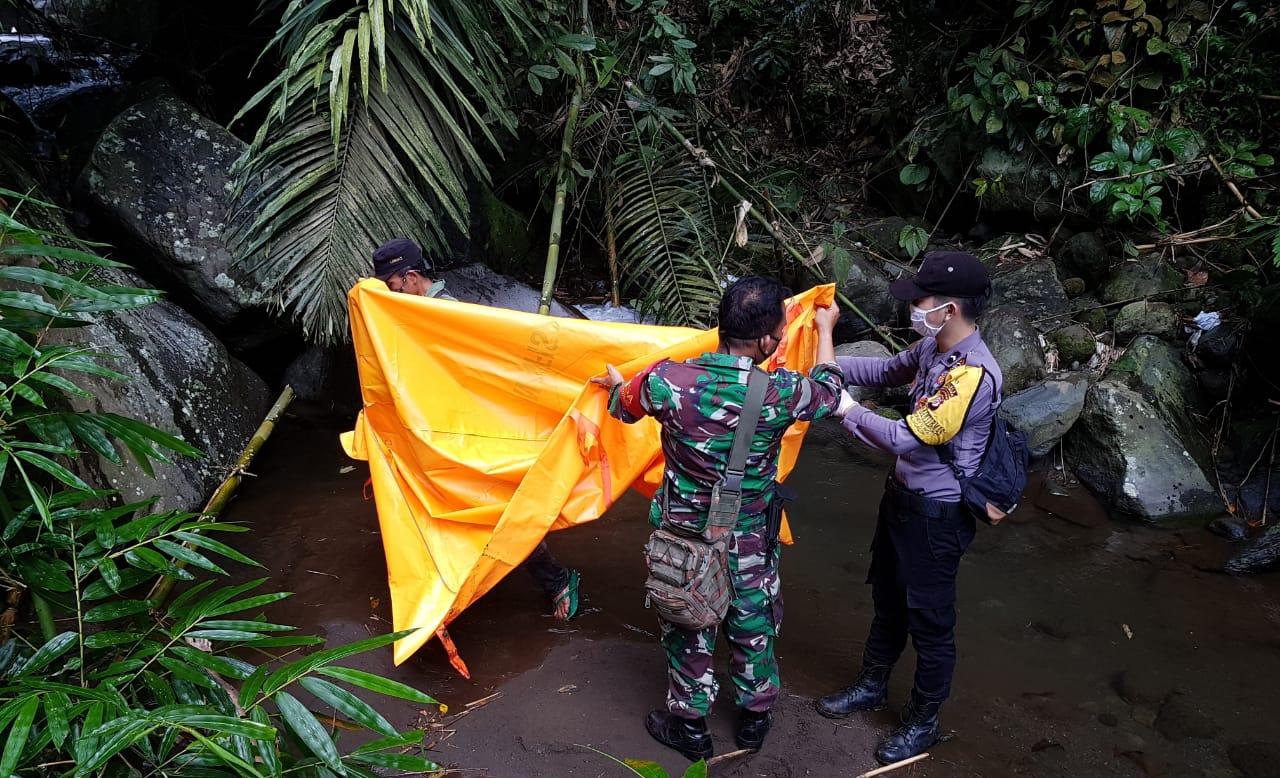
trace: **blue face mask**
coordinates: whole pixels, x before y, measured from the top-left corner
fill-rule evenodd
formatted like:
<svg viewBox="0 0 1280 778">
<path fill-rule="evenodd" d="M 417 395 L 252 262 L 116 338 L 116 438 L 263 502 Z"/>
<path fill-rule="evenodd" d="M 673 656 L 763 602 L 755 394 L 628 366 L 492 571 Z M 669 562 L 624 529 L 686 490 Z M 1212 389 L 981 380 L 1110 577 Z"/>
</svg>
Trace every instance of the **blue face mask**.
<svg viewBox="0 0 1280 778">
<path fill-rule="evenodd" d="M 910 306 L 910 317 L 912 329 L 922 336 L 927 337 L 936 337 L 945 326 L 946 320 L 940 325 L 936 326 L 930 325 L 927 321 L 927 315 L 953 304 L 948 302 L 929 309 L 922 309 L 915 306 Z"/>
</svg>

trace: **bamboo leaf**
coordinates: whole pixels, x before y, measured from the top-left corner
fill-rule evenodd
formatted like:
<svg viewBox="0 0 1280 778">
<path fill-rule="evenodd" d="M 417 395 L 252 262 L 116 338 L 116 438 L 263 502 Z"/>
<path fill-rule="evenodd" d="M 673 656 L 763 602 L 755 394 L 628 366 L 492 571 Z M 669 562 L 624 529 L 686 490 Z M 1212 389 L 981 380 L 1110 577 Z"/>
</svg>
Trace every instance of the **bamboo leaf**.
<svg viewBox="0 0 1280 778">
<path fill-rule="evenodd" d="M 53 743 L 58 749 L 62 748 L 70 732 L 70 727 L 68 719 L 68 710 L 70 706 L 70 700 L 66 694 L 59 692 L 50 692 L 43 695 L 46 725 Z"/>
<path fill-rule="evenodd" d="M 214 572 L 220 575 L 227 575 L 226 571 L 206 557 L 180 544 L 164 539 L 159 539 L 153 542 L 155 547 L 175 559 L 208 571 Z"/>
<path fill-rule="evenodd" d="M 22 666 L 13 676 L 17 677 L 25 677 L 43 668 L 78 644 L 79 634 L 75 632 L 69 631 L 61 633 L 48 641 L 37 650 Z"/>
<path fill-rule="evenodd" d="M 303 677 L 299 682 L 301 686 L 321 700 L 331 706 L 338 712 L 369 730 L 388 736 L 395 736 L 397 733 L 394 727 L 380 714 L 370 706 L 350 692 L 324 680 L 313 677 Z"/>
<path fill-rule="evenodd" d="M 3 753 L 0 756 L 0 775 L 7 776 L 14 775 L 30 734 L 40 703 L 39 696 L 33 694 L 29 696 L 21 706 L 10 728 Z"/>
<path fill-rule="evenodd" d="M 280 691 L 274 695 L 274 699 L 286 724 L 298 737 L 301 742 L 331 770 L 339 775 L 345 775 L 346 771 L 332 739 L 324 728 L 304 705 L 287 692 Z"/>
<path fill-rule="evenodd" d="M 116 620 L 148 611 L 152 606 L 152 602 L 145 600 L 125 600 L 125 601 L 100 605 L 88 610 L 83 617 L 86 622 L 93 623 Z"/>
<path fill-rule="evenodd" d="M 437 700 L 408 685 L 367 672 L 339 666 L 326 666 L 316 669 L 320 674 L 384 695 L 427 705 L 440 705 Z"/>
<path fill-rule="evenodd" d="M 196 532 L 181 531 L 173 534 L 176 538 L 190 544 L 218 554 L 222 556 L 247 565 L 262 567 L 260 563 L 225 544 Z"/>
</svg>

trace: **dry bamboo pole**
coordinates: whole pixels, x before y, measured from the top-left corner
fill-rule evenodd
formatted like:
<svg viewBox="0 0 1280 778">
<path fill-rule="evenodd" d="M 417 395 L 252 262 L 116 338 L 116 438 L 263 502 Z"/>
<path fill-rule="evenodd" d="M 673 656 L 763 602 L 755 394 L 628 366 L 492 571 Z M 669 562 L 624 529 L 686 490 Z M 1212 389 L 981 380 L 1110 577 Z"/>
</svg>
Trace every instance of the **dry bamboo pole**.
<svg viewBox="0 0 1280 778">
<path fill-rule="evenodd" d="M 1209 155 L 1209 160 L 1228 188 L 1245 209 L 1249 216 L 1260 221 L 1263 217 L 1260 212 L 1247 202 L 1243 194 L 1236 184 L 1228 178 L 1219 163 L 1213 155 Z"/>
<path fill-rule="evenodd" d="M 862 773 L 856 778 L 871 778 L 889 773 L 923 760 L 931 756 L 928 752 Z"/>
<path fill-rule="evenodd" d="M 211 521 L 220 514 L 237 490 L 253 459 L 272 433 L 276 424 L 294 398 L 294 392 L 291 386 L 286 386 L 274 403 L 245 447 L 231 471 L 211 496 L 201 512 L 201 521 Z M 153 608 L 160 608 L 171 592 L 176 579 L 164 576 L 154 585 L 148 596 Z M 176 566 L 180 569 L 185 568 L 185 562 L 179 561 Z M 185 547 L 192 548 L 188 542 Z"/>
<path fill-rule="evenodd" d="M 758 209 L 751 207 L 746 210 L 763 229 L 813 276 L 823 283 L 829 282 L 813 265 L 813 261 L 804 255 L 790 243 Z M 715 163 L 704 150 L 696 147 L 663 113 L 654 111 L 653 115 L 666 130 L 695 157 L 700 165 L 715 168 Z M 842 292 L 837 289 L 837 297 L 841 305 L 852 311 L 895 351 L 903 349 L 904 345 L 890 334 L 879 329 L 878 325 L 857 305 Z M 720 186 L 740 203 L 748 202 L 735 187 L 722 176 L 716 175 L 713 182 Z M 629 79 L 623 83 L 631 94 L 640 99 L 648 99 L 647 95 Z"/>
</svg>

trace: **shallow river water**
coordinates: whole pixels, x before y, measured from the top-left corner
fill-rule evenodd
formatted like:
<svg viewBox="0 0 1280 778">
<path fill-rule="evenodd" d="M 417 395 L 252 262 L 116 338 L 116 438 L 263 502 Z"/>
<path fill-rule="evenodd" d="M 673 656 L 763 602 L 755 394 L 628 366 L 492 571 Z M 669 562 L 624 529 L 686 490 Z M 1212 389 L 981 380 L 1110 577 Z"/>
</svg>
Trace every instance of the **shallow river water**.
<svg viewBox="0 0 1280 778">
<path fill-rule="evenodd" d="M 1274 757 L 1280 738 L 1280 577 L 1235 578 L 1216 572 L 1230 548 L 1201 529 L 1157 530 L 1110 520 L 1081 486 L 1057 480 L 1051 471 L 1034 479 L 1025 507 L 998 529 L 983 526 L 961 565 L 958 640 L 960 658 L 953 698 L 943 709 L 943 727 L 953 734 L 925 762 L 894 775 L 933 776 L 1061 775 L 1280 776 Z M 650 740 L 641 725 L 644 713 L 661 702 L 665 676 L 653 617 L 643 606 L 644 500 L 631 494 L 599 522 L 551 535 L 552 552 L 582 572 L 586 613 L 565 627 L 548 618 L 533 582 L 517 570 L 449 629 L 473 674 L 470 682 L 457 677 L 434 642 L 400 668 L 392 668 L 389 648 L 349 662 L 417 686 L 451 706 L 445 719 L 387 700 L 380 708 L 398 725 L 426 724 L 438 761 L 474 776 L 623 776 L 631 773 L 586 746 L 617 756 L 658 760 L 677 776 L 688 763 Z M 875 766 L 870 750 L 897 715 L 889 711 L 838 723 L 820 718 L 811 699 L 846 683 L 855 672 L 871 612 L 866 576 L 868 550 L 887 462 L 853 448 L 828 427 L 811 435 L 790 483 L 802 494 L 791 514 L 797 542 L 783 553 L 784 623 L 778 649 L 785 688 L 774 731 L 761 754 L 729 758 L 711 768 L 714 776 L 855 776 Z M 266 565 L 271 585 L 297 594 L 267 614 L 340 643 L 390 630 L 390 607 L 376 513 L 360 494 L 367 470 L 343 457 L 332 422 L 293 416 L 280 425 L 227 517 L 254 525 L 241 547 Z M 732 751 L 732 701 L 726 693 L 717 704 L 712 723 L 718 755 Z M 893 678 L 891 702 L 897 708 L 910 688 L 911 649 Z"/>
</svg>

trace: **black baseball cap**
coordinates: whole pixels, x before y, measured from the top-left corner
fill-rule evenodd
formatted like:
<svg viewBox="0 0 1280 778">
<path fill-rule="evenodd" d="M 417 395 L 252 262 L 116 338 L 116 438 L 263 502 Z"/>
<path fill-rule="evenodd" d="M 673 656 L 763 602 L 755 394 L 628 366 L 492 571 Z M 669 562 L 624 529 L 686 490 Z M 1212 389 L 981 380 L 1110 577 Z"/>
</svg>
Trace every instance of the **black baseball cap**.
<svg viewBox="0 0 1280 778">
<path fill-rule="evenodd" d="M 374 277 L 384 281 L 394 276 L 411 270 L 424 271 L 431 269 L 431 265 L 424 257 L 418 245 L 411 240 L 400 238 L 385 242 L 373 252 Z"/>
<path fill-rule="evenodd" d="M 928 253 L 915 277 L 902 277 L 890 283 L 889 290 L 896 299 L 908 302 L 933 295 L 958 298 L 980 297 L 990 289 L 990 277 L 986 268 L 977 257 L 967 252 L 951 251 L 937 251 Z"/>
</svg>

